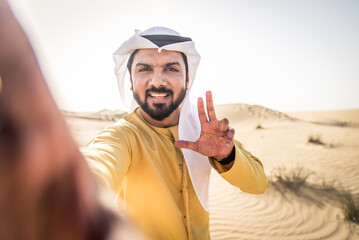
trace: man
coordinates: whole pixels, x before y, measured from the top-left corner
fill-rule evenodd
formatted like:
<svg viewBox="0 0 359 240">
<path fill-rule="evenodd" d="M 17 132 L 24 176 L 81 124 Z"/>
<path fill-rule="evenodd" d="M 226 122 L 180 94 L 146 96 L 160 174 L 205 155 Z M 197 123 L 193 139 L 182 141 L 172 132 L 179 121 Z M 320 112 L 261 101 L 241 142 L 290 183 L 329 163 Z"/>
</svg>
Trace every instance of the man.
<svg viewBox="0 0 359 240">
<path fill-rule="evenodd" d="M 150 239 L 209 239 L 208 187 L 211 165 L 229 182 L 247 192 L 254 193 L 264 193 L 267 187 L 267 180 L 260 161 L 242 148 L 241 144 L 234 140 L 234 130 L 230 127 L 227 119 L 217 120 L 210 91 L 206 93 L 206 115 L 203 99 L 198 99 L 197 110 L 189 101 L 189 94 L 200 58 L 191 39 L 181 36 L 175 31 L 160 27 L 155 27 L 142 32 L 138 31 L 115 52 L 116 73 L 122 98 L 129 108 L 131 112 L 113 126 L 106 129 L 93 139 L 83 151 L 91 168 L 103 184 L 114 191 L 123 203 L 126 215 L 133 219 Z M 126 89 L 131 89 L 132 95 L 126 95 Z M 128 70 L 129 80 L 124 78 Z M 124 86 L 130 84 L 129 88 Z"/>
</svg>

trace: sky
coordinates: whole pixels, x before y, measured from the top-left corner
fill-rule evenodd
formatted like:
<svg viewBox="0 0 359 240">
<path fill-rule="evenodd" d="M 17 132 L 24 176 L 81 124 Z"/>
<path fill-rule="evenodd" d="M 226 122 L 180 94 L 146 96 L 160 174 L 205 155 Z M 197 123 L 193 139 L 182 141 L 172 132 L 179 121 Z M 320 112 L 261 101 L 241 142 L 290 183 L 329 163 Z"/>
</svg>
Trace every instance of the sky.
<svg viewBox="0 0 359 240">
<path fill-rule="evenodd" d="M 60 109 L 74 111 L 96 111 L 104 109 L 123 109 L 114 72 L 114 64 L 112 55 L 122 43 L 133 35 L 135 29 L 143 30 L 155 26 L 162 26 L 172 28 L 184 36 L 192 38 L 201 57 L 201 61 L 191 93 L 191 98 L 195 103 L 197 96 L 204 96 L 206 90 L 212 90 L 215 104 L 236 103 L 256 104 L 283 112 L 329 110 L 359 108 L 359 0 L 353 0 L 176 0 L 24 0 L 8 0 L 33 45 L 49 87 Z"/>
</svg>

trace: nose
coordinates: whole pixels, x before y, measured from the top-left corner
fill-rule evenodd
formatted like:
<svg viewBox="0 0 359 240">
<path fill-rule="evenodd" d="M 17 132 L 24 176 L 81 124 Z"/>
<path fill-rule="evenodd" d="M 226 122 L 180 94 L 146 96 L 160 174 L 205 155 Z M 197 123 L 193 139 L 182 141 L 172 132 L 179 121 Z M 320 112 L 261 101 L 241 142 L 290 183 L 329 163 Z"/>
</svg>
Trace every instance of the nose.
<svg viewBox="0 0 359 240">
<path fill-rule="evenodd" d="M 154 87 L 158 88 L 163 87 L 167 85 L 167 80 L 166 82 L 165 76 L 161 70 L 154 70 L 152 77 L 149 84 Z"/>
</svg>

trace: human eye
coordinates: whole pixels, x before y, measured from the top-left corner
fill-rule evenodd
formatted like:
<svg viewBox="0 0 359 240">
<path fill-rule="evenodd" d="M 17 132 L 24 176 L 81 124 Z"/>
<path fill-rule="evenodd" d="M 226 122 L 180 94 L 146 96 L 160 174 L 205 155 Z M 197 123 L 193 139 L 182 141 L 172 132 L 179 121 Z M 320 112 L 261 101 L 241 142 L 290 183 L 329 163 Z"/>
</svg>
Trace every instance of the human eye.
<svg viewBox="0 0 359 240">
<path fill-rule="evenodd" d="M 168 66 L 166 70 L 172 72 L 179 72 L 179 69 L 175 67 L 170 66 L 169 68 Z"/>
<path fill-rule="evenodd" d="M 149 67 L 142 67 L 138 69 L 138 72 L 142 72 L 151 71 L 151 68 Z"/>
</svg>

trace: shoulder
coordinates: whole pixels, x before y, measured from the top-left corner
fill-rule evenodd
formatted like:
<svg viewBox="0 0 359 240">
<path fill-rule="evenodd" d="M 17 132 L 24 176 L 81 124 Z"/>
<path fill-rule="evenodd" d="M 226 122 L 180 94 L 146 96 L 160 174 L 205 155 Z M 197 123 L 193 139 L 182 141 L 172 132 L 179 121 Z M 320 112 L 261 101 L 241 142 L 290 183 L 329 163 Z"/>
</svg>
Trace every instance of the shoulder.
<svg viewBox="0 0 359 240">
<path fill-rule="evenodd" d="M 114 132 L 120 133 L 123 134 L 137 135 L 139 133 L 144 131 L 146 127 L 146 125 L 138 114 L 134 111 L 126 115 L 121 119 L 116 122 L 113 126 L 106 128 Z"/>
<path fill-rule="evenodd" d="M 129 138 L 136 139 L 143 137 L 148 133 L 153 131 L 152 130 L 150 126 L 144 121 L 136 110 L 135 111 L 128 114 L 121 119 L 117 121 L 114 125 L 107 127 L 104 131 L 113 136 L 118 138 L 118 137 L 122 138 L 125 137 Z"/>
<path fill-rule="evenodd" d="M 116 143 L 130 145 L 136 144 L 137 146 L 140 142 L 147 141 L 152 141 L 153 129 L 135 112 L 133 112 L 128 114 L 118 121 L 113 125 L 107 127 L 96 136 L 89 144 L 100 141 L 103 143 L 104 141 L 107 143 L 111 142 Z"/>
<path fill-rule="evenodd" d="M 125 118 L 121 119 L 111 126 L 106 127 L 99 135 L 116 138 L 116 139 L 120 139 L 130 141 L 135 137 L 137 136 L 140 131 L 138 124 L 135 123 L 137 122 L 130 121 L 133 119 L 128 119 Z"/>
<path fill-rule="evenodd" d="M 137 125 L 125 119 L 121 119 L 114 124 L 105 128 L 94 137 L 87 145 L 88 147 L 93 146 L 99 144 L 105 144 L 110 145 L 112 144 L 131 145 L 132 142 L 135 141 L 138 130 L 139 132 Z"/>
</svg>

